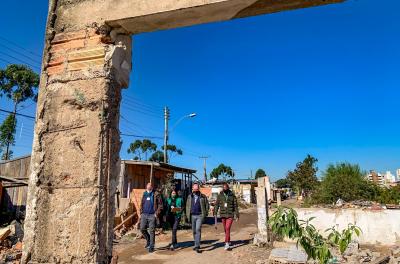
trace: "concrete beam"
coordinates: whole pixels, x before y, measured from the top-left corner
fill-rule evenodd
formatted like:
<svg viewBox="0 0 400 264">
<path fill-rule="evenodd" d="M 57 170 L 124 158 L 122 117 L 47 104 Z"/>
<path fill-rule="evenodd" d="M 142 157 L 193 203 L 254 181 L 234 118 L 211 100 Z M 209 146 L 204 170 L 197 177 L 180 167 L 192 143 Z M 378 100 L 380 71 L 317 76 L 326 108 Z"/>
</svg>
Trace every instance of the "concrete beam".
<svg viewBox="0 0 400 264">
<path fill-rule="evenodd" d="M 58 11 L 60 16 L 57 22 L 57 28 L 77 27 L 79 25 L 89 25 L 93 23 L 102 24 L 106 23 L 113 27 L 122 27 L 129 33 L 133 34 L 180 27 L 212 22 L 229 20 L 233 19 L 297 9 L 342 2 L 346 0 L 178 0 L 128 0 L 122 1 L 108 0 L 96 1 L 92 0 L 80 1 L 75 1 L 60 0 Z M 70 21 L 74 21 L 73 25 Z"/>
</svg>

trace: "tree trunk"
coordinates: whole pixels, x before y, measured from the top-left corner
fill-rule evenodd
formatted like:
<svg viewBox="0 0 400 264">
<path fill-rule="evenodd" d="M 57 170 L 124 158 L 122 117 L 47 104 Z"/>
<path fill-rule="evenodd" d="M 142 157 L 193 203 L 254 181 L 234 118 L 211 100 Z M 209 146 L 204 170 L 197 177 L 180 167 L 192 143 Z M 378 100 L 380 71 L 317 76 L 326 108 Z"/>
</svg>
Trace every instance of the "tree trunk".
<svg viewBox="0 0 400 264">
<path fill-rule="evenodd" d="M 10 144 L 11 138 L 12 136 L 11 131 L 9 131 L 6 150 L 5 160 L 9 160 L 10 159 L 9 155 L 10 156 L 9 152 L 10 150 Z M 17 101 L 14 105 L 14 109 L 13 113 L 14 121 L 13 130 L 17 129 L 16 128 L 16 115 L 18 102 L 17 104 Z"/>
</svg>

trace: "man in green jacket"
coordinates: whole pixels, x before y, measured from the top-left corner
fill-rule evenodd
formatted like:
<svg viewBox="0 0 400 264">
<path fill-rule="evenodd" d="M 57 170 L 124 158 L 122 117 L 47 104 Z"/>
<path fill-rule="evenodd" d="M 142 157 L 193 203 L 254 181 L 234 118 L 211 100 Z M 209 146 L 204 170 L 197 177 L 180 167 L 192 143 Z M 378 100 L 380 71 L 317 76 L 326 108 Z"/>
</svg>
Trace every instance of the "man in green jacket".
<svg viewBox="0 0 400 264">
<path fill-rule="evenodd" d="M 225 250 L 231 250 L 230 239 L 230 232 L 234 217 L 237 221 L 239 218 L 239 212 L 237 199 L 233 192 L 229 189 L 229 185 L 225 182 L 223 185 L 223 191 L 219 193 L 214 209 L 214 216 L 217 216 L 219 210 L 223 226 L 224 226 L 225 236 Z"/>
<path fill-rule="evenodd" d="M 208 216 L 209 206 L 208 200 L 206 196 L 200 193 L 199 184 L 195 183 L 192 187 L 192 194 L 188 196 L 186 204 L 186 209 L 185 211 L 186 215 L 186 219 L 192 224 L 192 228 L 194 240 L 194 249 L 197 253 L 201 253 L 200 249 L 201 237 L 201 228 L 202 224 L 207 216 Z"/>
<path fill-rule="evenodd" d="M 167 198 L 167 219 L 172 229 L 172 241 L 170 246 L 170 250 L 174 250 L 177 246 L 177 231 L 181 218 L 183 206 L 183 202 L 182 198 L 178 196 L 176 191 L 174 190 L 173 189 L 169 198 Z"/>
</svg>

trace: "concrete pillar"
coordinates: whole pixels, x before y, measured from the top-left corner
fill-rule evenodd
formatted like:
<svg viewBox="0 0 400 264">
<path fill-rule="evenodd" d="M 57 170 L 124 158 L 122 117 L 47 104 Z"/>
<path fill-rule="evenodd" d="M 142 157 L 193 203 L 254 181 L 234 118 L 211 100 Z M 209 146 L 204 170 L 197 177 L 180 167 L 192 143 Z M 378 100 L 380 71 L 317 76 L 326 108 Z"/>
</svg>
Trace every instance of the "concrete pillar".
<svg viewBox="0 0 400 264">
<path fill-rule="evenodd" d="M 51 20 L 52 16 L 50 11 L 43 66 L 36 118 L 36 123 L 31 165 L 32 172 L 29 181 L 28 200 L 22 263 L 107 263 L 112 255 L 113 221 L 115 212 L 114 199 L 120 166 L 119 157 L 120 144 L 119 129 L 119 113 L 121 94 L 121 88 L 127 87 L 131 68 L 131 37 L 120 31 L 93 25 L 74 31 L 54 33 Z"/>
<path fill-rule="evenodd" d="M 281 206 L 281 194 L 279 190 L 277 193 L 277 206 Z"/>
<path fill-rule="evenodd" d="M 256 187 L 257 204 L 258 224 L 258 233 L 255 235 L 253 243 L 259 246 L 263 246 L 268 244 L 268 230 L 267 226 L 268 216 L 268 190 L 267 186 L 269 186 L 269 179 L 266 175 L 266 177 L 262 177 L 258 178 L 258 187 Z"/>
</svg>

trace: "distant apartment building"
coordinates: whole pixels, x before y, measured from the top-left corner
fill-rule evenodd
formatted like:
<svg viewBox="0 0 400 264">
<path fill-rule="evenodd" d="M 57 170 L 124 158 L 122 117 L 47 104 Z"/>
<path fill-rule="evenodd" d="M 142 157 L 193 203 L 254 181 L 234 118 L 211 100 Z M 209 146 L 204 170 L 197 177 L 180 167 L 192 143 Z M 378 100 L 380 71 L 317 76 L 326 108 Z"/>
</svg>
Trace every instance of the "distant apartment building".
<svg viewBox="0 0 400 264">
<path fill-rule="evenodd" d="M 395 180 L 400 181 L 400 169 L 397 169 L 396 173 L 397 179 Z"/>
<path fill-rule="evenodd" d="M 384 185 L 385 183 L 385 179 L 384 175 L 373 170 L 372 169 L 368 175 L 367 174 L 367 179 L 370 181 L 375 183 L 379 185 Z"/>
<path fill-rule="evenodd" d="M 393 184 L 397 181 L 396 176 L 389 171 L 386 171 L 386 173 L 382 174 L 373 170 L 371 170 L 367 177 L 368 180 L 375 183 L 379 185 L 384 185 L 388 186 Z M 397 174 L 399 174 L 400 172 L 400 170 L 397 170 Z"/>
<path fill-rule="evenodd" d="M 385 176 L 384 174 L 385 178 L 384 176 L 385 180 L 385 184 L 391 184 L 396 182 L 396 176 L 391 173 L 390 171 L 386 171 Z"/>
</svg>

